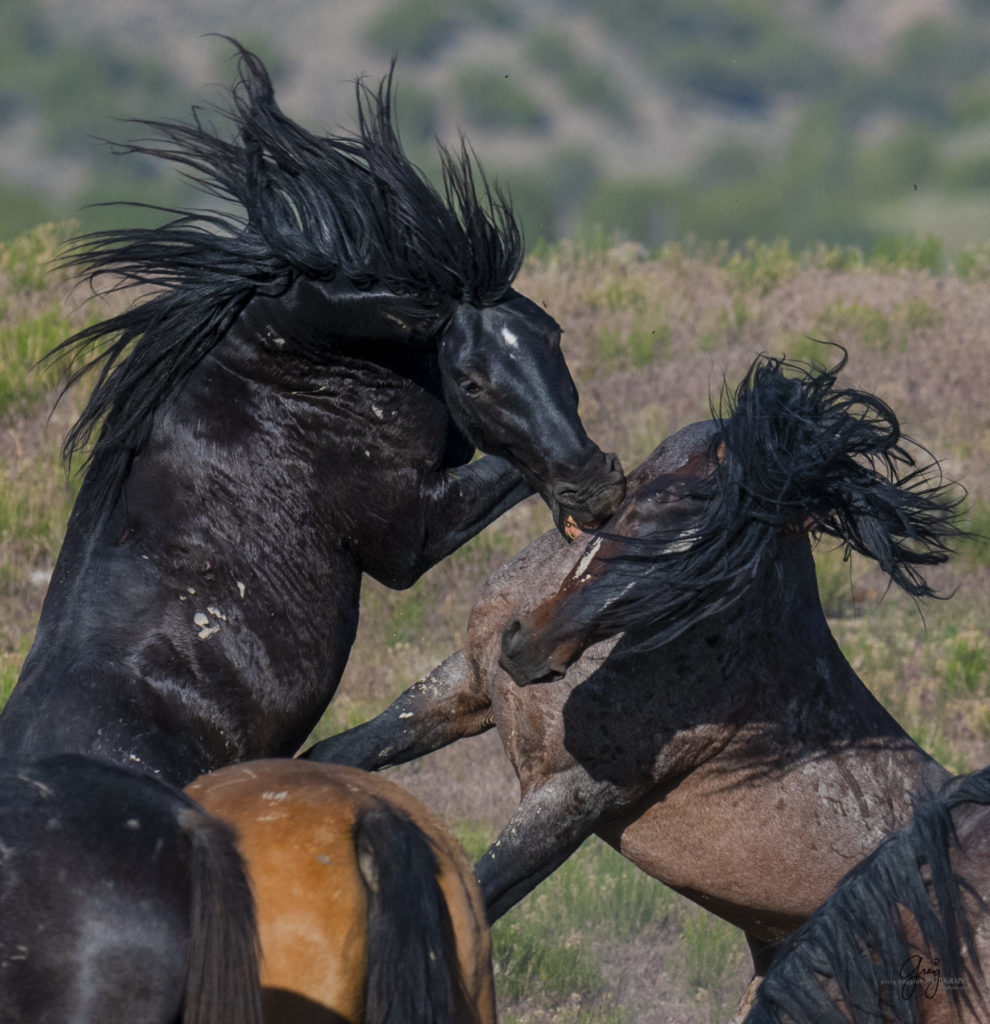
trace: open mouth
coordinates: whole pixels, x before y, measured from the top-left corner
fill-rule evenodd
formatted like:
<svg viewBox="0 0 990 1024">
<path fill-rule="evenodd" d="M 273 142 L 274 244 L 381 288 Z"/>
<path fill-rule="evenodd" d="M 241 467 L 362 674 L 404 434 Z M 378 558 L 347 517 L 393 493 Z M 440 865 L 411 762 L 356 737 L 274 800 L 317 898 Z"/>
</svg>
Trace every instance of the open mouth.
<svg viewBox="0 0 990 1024">
<path fill-rule="evenodd" d="M 578 524 L 572 515 L 568 514 L 565 518 L 563 528 L 563 532 L 567 539 L 572 541 L 582 536 L 584 531 Z"/>
</svg>

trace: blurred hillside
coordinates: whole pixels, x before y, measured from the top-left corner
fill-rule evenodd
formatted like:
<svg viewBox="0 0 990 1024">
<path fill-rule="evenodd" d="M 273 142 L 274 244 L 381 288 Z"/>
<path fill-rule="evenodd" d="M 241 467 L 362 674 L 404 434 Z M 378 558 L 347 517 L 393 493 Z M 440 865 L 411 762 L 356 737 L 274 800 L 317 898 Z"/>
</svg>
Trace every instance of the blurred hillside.
<svg viewBox="0 0 990 1024">
<path fill-rule="evenodd" d="M 287 113 L 316 129 L 351 123 L 353 77 L 378 77 L 397 54 L 400 112 L 406 144 L 426 169 L 432 168 L 432 138 L 467 133 L 483 161 L 512 191 L 531 243 L 614 230 L 652 247 L 686 235 L 739 242 L 750 237 L 873 246 L 889 234 L 938 235 L 950 250 L 986 240 L 990 219 L 984 211 L 990 179 L 990 0 L 609 0 L 365 0 L 283 0 L 278 5 L 243 0 L 3 0 L 0 23 L 0 239 L 46 219 L 77 215 L 82 204 L 134 198 L 165 204 L 189 202 L 174 174 L 133 158 L 117 159 L 93 137 L 127 140 L 136 132 L 116 117 L 186 117 L 191 103 L 216 101 L 233 76 L 229 44 L 204 35 L 215 31 L 238 37 L 267 59 Z M 103 208 L 82 213 L 84 227 L 107 225 L 121 213 Z"/>
</svg>

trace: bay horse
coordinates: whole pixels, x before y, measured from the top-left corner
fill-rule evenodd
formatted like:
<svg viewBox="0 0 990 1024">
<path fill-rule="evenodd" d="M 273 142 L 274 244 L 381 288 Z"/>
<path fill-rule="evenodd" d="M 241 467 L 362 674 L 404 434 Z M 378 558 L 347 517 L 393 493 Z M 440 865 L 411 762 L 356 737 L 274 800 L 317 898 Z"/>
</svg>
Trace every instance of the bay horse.
<svg viewBox="0 0 990 1024">
<path fill-rule="evenodd" d="M 550 315 L 510 287 L 522 259 L 521 237 L 510 203 L 477 167 L 465 143 L 458 155 L 442 148 L 443 186 L 437 190 L 409 163 L 394 129 L 391 70 L 376 91 L 357 83 L 358 129 L 352 134 L 314 136 L 280 112 L 267 71 L 256 56 L 239 47 L 239 76 L 225 114 L 237 135 L 228 141 L 197 112 L 191 122 L 142 122 L 153 138 L 126 149 L 170 160 L 230 211 L 183 212 L 160 228 L 103 231 L 78 240 L 66 257 L 81 273 L 142 289 L 140 302 L 64 342 L 56 353 L 78 360 L 72 380 L 95 368 L 97 385 L 66 441 L 66 457 L 88 450 L 86 471 L 42 610 L 36 638 L 0 720 L 0 757 L 21 759 L 62 751 L 86 753 L 149 770 L 179 785 L 228 762 L 296 753 L 334 694 L 355 636 L 362 574 L 403 588 L 535 489 L 547 500 L 557 524 L 599 525 L 625 493 L 622 467 L 587 437 L 577 412 L 577 393 L 560 350 L 560 328 Z M 475 447 L 491 454 L 472 462 Z"/>
<path fill-rule="evenodd" d="M 494 726 L 520 781 L 522 802 L 477 866 L 490 920 L 498 919 L 595 832 L 646 872 L 744 930 L 754 957 L 754 990 L 776 946 L 821 904 L 845 872 L 908 819 L 916 800 L 939 789 L 948 774 L 914 742 L 864 687 L 831 635 L 819 600 L 809 534 L 825 534 L 878 561 L 893 581 L 919 597 L 931 593 L 920 568 L 943 561 L 958 530 L 958 497 L 927 468 L 913 463 L 892 410 L 868 392 L 835 387 L 840 366 L 818 372 L 760 358 L 738 388 L 731 414 L 687 427 L 662 443 L 629 478 L 629 495 L 603 530 L 569 544 L 554 532 L 542 536 L 488 579 L 469 619 L 465 648 L 452 655 L 372 721 L 312 746 L 304 756 L 372 769 L 401 763 Z"/>
<path fill-rule="evenodd" d="M 480 890 L 467 857 L 441 820 L 396 784 L 353 768 L 288 759 L 272 759 L 231 765 L 196 780 L 185 789 L 203 808 L 234 827 L 247 865 L 256 902 L 262 954 L 262 1000 L 266 1024 L 492 1024 L 496 1020 L 490 937 Z"/>
<path fill-rule="evenodd" d="M 262 1024 L 256 929 L 250 887 L 230 828 L 209 816 L 179 790 L 147 774 L 77 755 L 66 754 L 21 764 L 0 763 L 0 1011 L 3 1024 L 103 1024 L 130 1021 L 146 1024 Z"/>
<path fill-rule="evenodd" d="M 843 879 L 832 896 L 786 941 L 758 992 L 746 1024 L 846 1024 L 869 1021 L 889 1021 L 901 1024 L 977 1024 L 987 1019 L 989 990 L 983 968 L 990 950 L 990 768 L 949 782 L 944 793 L 917 806 L 910 823 L 887 839 Z"/>
</svg>

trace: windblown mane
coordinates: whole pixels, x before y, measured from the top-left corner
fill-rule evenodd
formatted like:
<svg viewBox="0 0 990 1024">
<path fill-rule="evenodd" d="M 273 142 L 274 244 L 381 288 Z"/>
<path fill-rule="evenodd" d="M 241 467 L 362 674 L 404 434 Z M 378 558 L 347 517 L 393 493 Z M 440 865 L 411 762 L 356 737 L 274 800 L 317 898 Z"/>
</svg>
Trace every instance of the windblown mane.
<svg viewBox="0 0 990 1024">
<path fill-rule="evenodd" d="M 930 963 L 938 963 L 942 981 L 938 998 L 948 998 L 975 1011 L 982 998 L 971 999 L 972 982 L 983 973 L 979 963 L 964 959 L 963 948 L 974 949 L 972 928 L 960 898 L 966 883 L 953 874 L 948 852 L 959 844 L 951 811 L 967 804 L 990 805 L 990 768 L 948 783 L 948 794 L 919 805 L 910 824 L 887 839 L 840 882 L 834 894 L 788 940 L 760 988 L 748 1024 L 778 1024 L 783 1021 L 813 1021 L 817 1024 L 847 1024 L 851 1020 L 886 1020 L 911 1021 L 920 1020 L 924 983 L 905 986 L 905 966 L 914 950 L 906 932 L 902 912 L 907 912 L 916 922 Z"/>
<path fill-rule="evenodd" d="M 194 108 L 191 122 L 137 121 L 152 132 L 150 139 L 120 148 L 122 152 L 150 155 L 174 162 L 200 191 L 222 203 L 223 209 L 195 211 L 160 210 L 173 218 L 159 228 L 110 230 L 81 236 L 68 247 L 64 262 L 91 278 L 113 274 L 116 289 L 151 285 L 155 294 L 121 314 L 84 330 L 61 344 L 52 355 L 70 357 L 79 365 L 69 385 L 93 367 L 100 371 L 88 404 L 65 440 L 66 458 L 84 449 L 100 427 L 98 448 L 134 453 L 145 442 L 154 410 L 228 332 L 253 295 L 282 295 L 298 277 L 327 281 L 341 275 L 358 288 L 377 286 L 409 298 L 412 306 L 441 320 L 454 304 L 493 305 L 508 291 L 522 261 L 522 239 L 508 198 L 482 173 L 464 140 L 456 154 L 441 145 L 442 187 L 437 190 L 406 157 L 395 129 L 391 69 L 375 90 L 357 81 L 357 130 L 351 134 L 315 136 L 286 117 L 276 104 L 271 79 L 259 58 L 231 40 L 240 57 L 229 109 L 217 109 L 235 131 L 228 142 Z"/>
<path fill-rule="evenodd" d="M 712 407 L 715 426 L 709 456 L 714 469 L 694 486 L 689 497 L 701 500 L 702 508 L 686 551 L 682 524 L 677 536 L 660 535 L 627 544 L 625 552 L 614 559 L 614 570 L 642 580 L 602 612 L 615 630 L 648 629 L 650 645 L 665 643 L 701 619 L 728 606 L 746 589 L 781 530 L 799 530 L 836 537 L 846 548 L 875 560 L 897 585 L 916 597 L 935 596 L 918 567 L 943 563 L 950 555 L 952 541 L 966 535 L 958 523 L 962 498 L 954 484 L 945 482 L 929 453 L 902 436 L 895 413 L 877 397 L 861 390 L 836 388 L 837 379 L 846 362 L 846 354 L 833 369 L 812 369 L 763 355 L 754 362 L 733 395 L 724 387 L 717 407 Z"/>
</svg>

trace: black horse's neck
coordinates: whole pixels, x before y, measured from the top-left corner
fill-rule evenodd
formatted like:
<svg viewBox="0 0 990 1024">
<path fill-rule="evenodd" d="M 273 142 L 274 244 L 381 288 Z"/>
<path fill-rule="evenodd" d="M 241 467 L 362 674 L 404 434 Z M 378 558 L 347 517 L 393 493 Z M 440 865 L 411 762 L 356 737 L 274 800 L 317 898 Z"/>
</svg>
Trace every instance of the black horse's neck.
<svg viewBox="0 0 990 1024">
<path fill-rule="evenodd" d="M 375 407 L 369 397 L 376 388 L 390 389 L 404 385 L 427 396 L 431 404 L 443 405 L 441 380 L 437 360 L 437 341 L 447 310 L 427 310 L 409 298 L 372 288 L 359 289 L 344 278 L 324 282 L 299 278 L 280 296 L 259 294 L 250 300 L 222 338 L 178 378 L 159 383 L 159 394 L 143 394 L 141 422 L 131 424 L 130 439 L 122 439 L 114 428 L 119 418 L 132 422 L 134 394 L 123 394 L 111 410 L 91 458 L 83 493 L 94 512 L 113 510 L 136 463 L 151 448 L 164 420 L 169 421 L 168 432 L 182 432 L 192 421 L 218 445 L 243 443 L 245 425 L 250 433 L 277 428 L 275 421 L 266 424 L 253 415 L 263 394 L 277 392 L 281 403 L 291 405 L 293 398 L 311 405 L 314 396 L 340 400 L 347 406 L 361 394 Z M 448 438 L 442 463 L 456 466 L 469 460 L 474 449 L 446 416 Z M 191 421 L 175 410 L 188 409 L 189 396 L 203 395 Z M 140 340 L 139 345 L 152 350 L 158 342 L 152 333 Z"/>
</svg>

